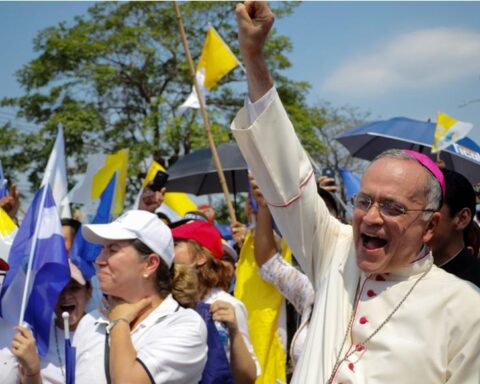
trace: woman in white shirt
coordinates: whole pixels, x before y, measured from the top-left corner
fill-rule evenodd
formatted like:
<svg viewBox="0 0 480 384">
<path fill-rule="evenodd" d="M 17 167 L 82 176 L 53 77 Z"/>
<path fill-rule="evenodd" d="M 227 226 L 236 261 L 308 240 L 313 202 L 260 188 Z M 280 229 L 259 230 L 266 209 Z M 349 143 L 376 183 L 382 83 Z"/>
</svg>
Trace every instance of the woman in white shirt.
<svg viewBox="0 0 480 384">
<path fill-rule="evenodd" d="M 96 260 L 100 288 L 108 297 L 109 310 L 104 314 L 94 311 L 83 318 L 72 341 L 77 349 L 76 383 L 160 383 L 191 384 L 199 381 L 206 361 L 207 352 L 205 323 L 195 311 L 182 307 L 176 298 L 176 283 L 173 279 L 173 242 L 170 229 L 154 214 L 146 211 L 133 210 L 127 212 L 110 224 L 84 225 L 83 234 L 88 241 L 103 245 L 103 250 Z"/>
<path fill-rule="evenodd" d="M 244 304 L 228 293 L 231 277 L 231 270 L 229 265 L 221 260 L 224 252 L 221 240 L 221 235 L 213 225 L 204 221 L 193 220 L 172 229 L 172 233 L 175 241 L 175 263 L 195 266 L 198 274 L 199 284 L 199 299 L 210 305 L 213 321 L 225 323 L 228 328 L 230 348 L 227 348 L 227 356 L 235 383 L 253 383 L 260 374 L 261 370 L 251 344 L 248 332 L 248 316 Z"/>
</svg>

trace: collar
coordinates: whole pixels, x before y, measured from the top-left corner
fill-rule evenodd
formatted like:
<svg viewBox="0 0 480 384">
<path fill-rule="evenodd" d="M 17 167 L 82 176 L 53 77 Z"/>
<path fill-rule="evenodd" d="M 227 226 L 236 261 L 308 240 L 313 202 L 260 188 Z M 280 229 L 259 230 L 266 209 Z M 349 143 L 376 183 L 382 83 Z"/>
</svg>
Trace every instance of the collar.
<svg viewBox="0 0 480 384">
<path fill-rule="evenodd" d="M 207 291 L 201 301 L 206 302 L 213 297 L 215 297 L 217 296 L 219 292 L 224 292 L 222 289 L 215 287 Z"/>
<path fill-rule="evenodd" d="M 390 281 L 396 281 L 407 280 L 410 278 L 415 278 L 419 275 L 430 269 L 433 263 L 433 257 L 431 252 L 427 246 L 423 246 L 421 250 L 413 262 L 408 265 L 404 267 L 399 268 L 393 272 L 380 274 L 373 276 L 371 275 L 367 277 L 371 279 Z"/>
<path fill-rule="evenodd" d="M 445 266 L 448 263 L 452 261 L 454 259 L 462 252 L 466 249 L 464 245 L 462 245 L 462 247 L 452 256 L 445 261 L 440 265 L 437 266 L 441 267 Z"/>
</svg>

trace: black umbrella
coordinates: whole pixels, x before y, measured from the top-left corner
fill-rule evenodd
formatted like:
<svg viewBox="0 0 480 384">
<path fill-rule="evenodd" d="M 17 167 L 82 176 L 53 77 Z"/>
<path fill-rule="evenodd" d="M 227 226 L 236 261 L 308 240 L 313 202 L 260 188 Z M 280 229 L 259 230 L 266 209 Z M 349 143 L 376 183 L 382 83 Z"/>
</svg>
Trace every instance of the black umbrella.
<svg viewBox="0 0 480 384">
<path fill-rule="evenodd" d="M 220 184 L 217 172 L 210 148 L 205 148 L 193 152 L 181 158 L 172 166 L 168 168 L 169 178 L 166 187 L 169 192 L 183 192 L 198 195 L 217 193 L 222 193 L 223 191 Z M 229 191 L 235 195 L 238 192 L 247 192 L 249 187 L 248 180 L 248 167 L 236 143 L 220 144 L 217 148 L 218 155 L 220 159 Z"/>
</svg>

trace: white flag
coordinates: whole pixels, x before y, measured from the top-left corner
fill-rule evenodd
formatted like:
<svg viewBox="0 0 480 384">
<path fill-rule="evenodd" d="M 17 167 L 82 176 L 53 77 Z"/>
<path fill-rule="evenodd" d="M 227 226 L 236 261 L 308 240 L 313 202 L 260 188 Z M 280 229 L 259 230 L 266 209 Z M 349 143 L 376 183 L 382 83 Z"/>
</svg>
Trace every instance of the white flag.
<svg viewBox="0 0 480 384">
<path fill-rule="evenodd" d="M 59 124 L 57 136 L 55 143 L 49 158 L 42 182 L 42 186 L 49 184 L 58 210 L 61 218 L 71 218 L 71 212 L 69 202 L 66 198 L 68 191 L 68 187 L 66 171 L 66 166 L 64 144 L 63 126 Z"/>
</svg>

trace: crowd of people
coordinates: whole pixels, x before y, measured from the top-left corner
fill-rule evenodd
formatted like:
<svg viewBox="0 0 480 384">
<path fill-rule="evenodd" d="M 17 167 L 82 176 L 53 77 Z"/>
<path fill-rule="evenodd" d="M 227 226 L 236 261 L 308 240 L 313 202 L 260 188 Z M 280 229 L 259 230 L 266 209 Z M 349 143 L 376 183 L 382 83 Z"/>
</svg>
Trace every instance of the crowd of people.
<svg viewBox="0 0 480 384">
<path fill-rule="evenodd" d="M 353 217 L 347 220 L 328 177 L 317 179 L 276 91 L 264 55 L 264 45 L 275 18 L 265 2 L 247 2 L 236 7 L 241 52 L 247 72 L 248 98 L 232 124 L 232 131 L 249 166 L 255 224 L 231 223 L 232 241 L 226 241 L 215 226 L 211 206 L 188 213 L 177 223 L 157 211 L 164 199 L 165 188 L 154 192 L 147 186 L 136 207 L 107 224 L 83 224 L 70 218 L 62 221 L 66 251 L 70 250 L 78 230 L 88 242 L 102 246 L 95 261 L 96 277 L 104 303 L 92 311 L 86 310 L 95 288 L 73 261 L 69 260 L 71 278 L 59 296 L 52 319 L 48 354 L 39 356 L 34 335 L 27 325 L 13 325 L 0 318 L 0 383 L 66 383 L 65 326 L 70 333 L 76 350 L 75 383 L 254 383 L 263 373 L 251 339 L 249 317 L 245 304 L 233 295 L 236 267 L 247 234 L 254 236 L 253 251 L 260 276 L 275 287 L 297 311 L 298 325 L 282 346 L 289 351 L 288 381 L 292 383 L 480 383 L 480 228 L 475 220 L 476 196 L 472 185 L 461 174 L 438 166 L 432 159 L 418 152 L 394 149 L 386 151 L 370 163 L 363 176 L 359 193 L 352 199 Z M 15 221 L 19 204 L 19 193 L 14 186 L 0 205 Z M 289 264 L 281 255 L 280 236 L 292 251 L 296 262 Z M 8 264 L 2 261 L 0 269 L 8 270 Z M 284 151 L 284 143 L 289 143 L 289 151 Z"/>
</svg>

